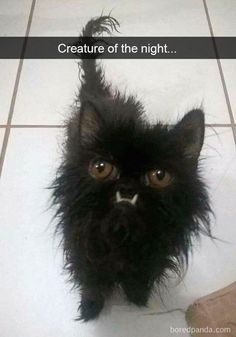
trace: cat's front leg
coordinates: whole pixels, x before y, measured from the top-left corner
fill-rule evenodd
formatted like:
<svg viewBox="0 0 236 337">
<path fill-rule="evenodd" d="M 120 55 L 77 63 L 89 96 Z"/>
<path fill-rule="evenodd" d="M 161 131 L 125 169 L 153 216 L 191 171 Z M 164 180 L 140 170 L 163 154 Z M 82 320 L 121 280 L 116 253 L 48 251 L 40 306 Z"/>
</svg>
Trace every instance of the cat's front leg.
<svg viewBox="0 0 236 337">
<path fill-rule="evenodd" d="M 113 281 L 109 279 L 110 273 L 109 275 L 101 269 L 99 271 L 94 269 L 94 267 L 91 263 L 91 261 L 89 261 L 86 266 L 86 273 L 84 268 L 84 274 L 80 275 L 80 279 L 78 283 L 80 284 L 80 290 L 81 298 L 79 308 L 80 313 L 79 320 L 88 321 L 94 319 L 98 317 L 102 309 L 103 309 L 105 300 L 109 297 L 114 287 Z"/>
<path fill-rule="evenodd" d="M 122 287 L 126 296 L 128 301 L 137 305 L 138 306 L 146 306 L 149 298 L 150 296 L 151 288 L 148 281 L 139 280 L 137 275 L 136 279 L 135 277 L 127 279 L 122 282 Z"/>
<path fill-rule="evenodd" d="M 79 308 L 80 313 L 79 320 L 88 321 L 92 319 L 94 319 L 99 316 L 100 313 L 103 308 L 105 299 L 103 294 L 102 293 L 98 288 L 92 287 L 85 287 L 81 289 L 81 299 L 80 303 Z"/>
</svg>

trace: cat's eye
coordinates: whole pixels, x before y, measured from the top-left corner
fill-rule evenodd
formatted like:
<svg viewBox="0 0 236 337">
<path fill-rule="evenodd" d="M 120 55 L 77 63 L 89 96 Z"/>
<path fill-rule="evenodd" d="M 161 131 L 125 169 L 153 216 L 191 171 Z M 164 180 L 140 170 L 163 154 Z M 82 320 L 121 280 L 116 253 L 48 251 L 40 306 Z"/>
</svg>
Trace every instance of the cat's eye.
<svg viewBox="0 0 236 337">
<path fill-rule="evenodd" d="M 89 172 L 92 177 L 98 180 L 105 180 L 110 179 L 108 180 L 113 180 L 117 179 L 119 175 L 118 172 L 117 168 L 112 164 L 102 159 L 98 159 L 100 160 L 93 161 L 90 163 L 89 168 Z"/>
<path fill-rule="evenodd" d="M 171 184 L 171 183 L 173 179 L 171 175 L 166 171 L 162 169 L 156 169 L 148 172 L 145 177 L 146 184 L 150 186 L 151 187 L 158 189 L 164 188 Z"/>
</svg>

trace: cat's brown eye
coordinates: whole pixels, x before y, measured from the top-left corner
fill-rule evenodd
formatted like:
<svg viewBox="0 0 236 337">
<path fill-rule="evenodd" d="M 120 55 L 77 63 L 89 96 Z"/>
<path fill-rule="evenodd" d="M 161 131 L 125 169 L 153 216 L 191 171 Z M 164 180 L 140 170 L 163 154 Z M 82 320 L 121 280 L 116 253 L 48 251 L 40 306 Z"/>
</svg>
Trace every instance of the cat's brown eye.
<svg viewBox="0 0 236 337">
<path fill-rule="evenodd" d="M 161 169 L 156 169 L 148 172 L 145 177 L 146 179 L 146 183 L 151 187 L 158 189 L 164 188 L 171 184 L 172 180 L 172 176 L 166 171 Z"/>
<path fill-rule="evenodd" d="M 93 161 L 90 163 L 89 168 L 89 172 L 92 177 L 98 180 L 115 179 L 119 178 L 118 177 L 118 171 L 116 167 L 112 164 L 102 159 L 98 159 L 100 160 Z"/>
</svg>

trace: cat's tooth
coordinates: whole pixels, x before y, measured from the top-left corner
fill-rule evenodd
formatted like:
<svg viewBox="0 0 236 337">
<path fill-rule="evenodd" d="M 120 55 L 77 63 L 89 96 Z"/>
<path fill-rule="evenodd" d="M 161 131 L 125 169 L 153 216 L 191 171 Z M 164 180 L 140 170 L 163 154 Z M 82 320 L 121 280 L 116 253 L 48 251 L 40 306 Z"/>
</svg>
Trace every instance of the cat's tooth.
<svg viewBox="0 0 236 337">
<path fill-rule="evenodd" d="M 138 194 L 136 193 L 131 200 L 132 205 L 135 205 L 137 201 L 138 197 Z"/>
<path fill-rule="evenodd" d="M 119 191 L 117 191 L 116 194 L 116 201 L 117 203 L 121 201 L 121 199 L 122 199 Z"/>
</svg>

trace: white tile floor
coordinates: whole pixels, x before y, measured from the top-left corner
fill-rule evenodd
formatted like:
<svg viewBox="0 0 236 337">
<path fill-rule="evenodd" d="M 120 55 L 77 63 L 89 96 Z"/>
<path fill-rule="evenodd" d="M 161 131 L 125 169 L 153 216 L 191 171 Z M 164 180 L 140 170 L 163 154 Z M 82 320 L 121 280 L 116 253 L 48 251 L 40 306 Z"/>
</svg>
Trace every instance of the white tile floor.
<svg viewBox="0 0 236 337">
<path fill-rule="evenodd" d="M 1 59 L 0 62 L 0 69 L 1 77 L 0 81 L 1 85 L 0 96 L 0 104 L 1 108 L 0 121 L 1 124 L 6 124 L 7 122 L 8 114 L 11 102 L 16 76 L 19 60 L 9 60 Z"/>
<path fill-rule="evenodd" d="M 0 326 L 1 336 L 8 337 L 54 336 L 109 337 L 174 336 L 170 332 L 170 327 L 185 327 L 184 314 L 178 313 L 158 316 L 145 314 L 161 309 L 158 297 L 150 300 L 150 308 L 145 310 L 126 305 L 123 299 L 117 296 L 109 304 L 99 320 L 85 325 L 74 321 L 77 305 L 77 294 L 70 293 L 66 278 L 62 273 L 62 253 L 57 247 L 58 241 L 52 237 L 54 227 L 50 222 L 52 211 L 47 211 L 49 192 L 46 188 L 51 181 L 60 156 L 59 144 L 63 136 L 63 128 L 11 128 L 0 184 L 0 264 L 1 271 L 0 286 Z M 235 256 L 236 252 L 235 202 L 236 198 L 236 159 L 235 144 L 231 127 L 215 126 L 216 135 L 212 129 L 208 128 L 203 153 L 205 178 L 209 186 L 216 218 L 213 224 L 213 234 L 229 243 L 213 242 L 206 238 L 202 238 L 201 245 L 197 244 L 185 281 L 176 287 L 171 287 L 169 293 L 164 295 L 166 306 L 163 310 L 179 307 L 185 308 L 199 297 L 226 285 L 236 280 Z M 216 60 L 128 61 L 106 61 L 107 78 L 115 80 L 118 86 L 137 92 L 146 103 L 149 119 L 173 120 L 203 100 L 208 124 L 230 124 L 229 114 Z M 210 34 L 202 1 L 186 0 L 137 2 L 108 0 L 92 2 L 71 0 L 37 0 L 29 35 L 76 35 L 84 23 L 92 16 L 100 14 L 103 9 L 113 9 L 113 13 L 122 23 L 121 31 L 125 35 L 198 35 L 209 36 Z M 12 124 L 35 125 L 59 125 L 65 117 L 77 86 L 77 66 L 74 60 L 25 60 L 17 93 Z M 3 35 L 24 35 L 30 8 L 31 1 L 11 1 L 12 5 L 8 7 L 0 0 L 0 27 L 4 26 Z M 235 0 L 206 0 L 215 35 L 236 35 L 235 23 L 236 5 Z M 6 125 L 17 69 L 18 61 L 2 60 L 0 64 L 0 125 Z M 235 60 L 223 60 L 222 66 L 231 105 L 236 117 L 236 85 Z M 6 129 L 0 127 L 0 149 Z M 177 336 L 188 336 L 184 333 Z"/>
<path fill-rule="evenodd" d="M 29 13 L 31 4 L 31 0 L 11 0 L 10 2 L 2 1 L 0 3 L 0 36 L 24 36 L 26 28 L 28 21 Z"/>
</svg>

